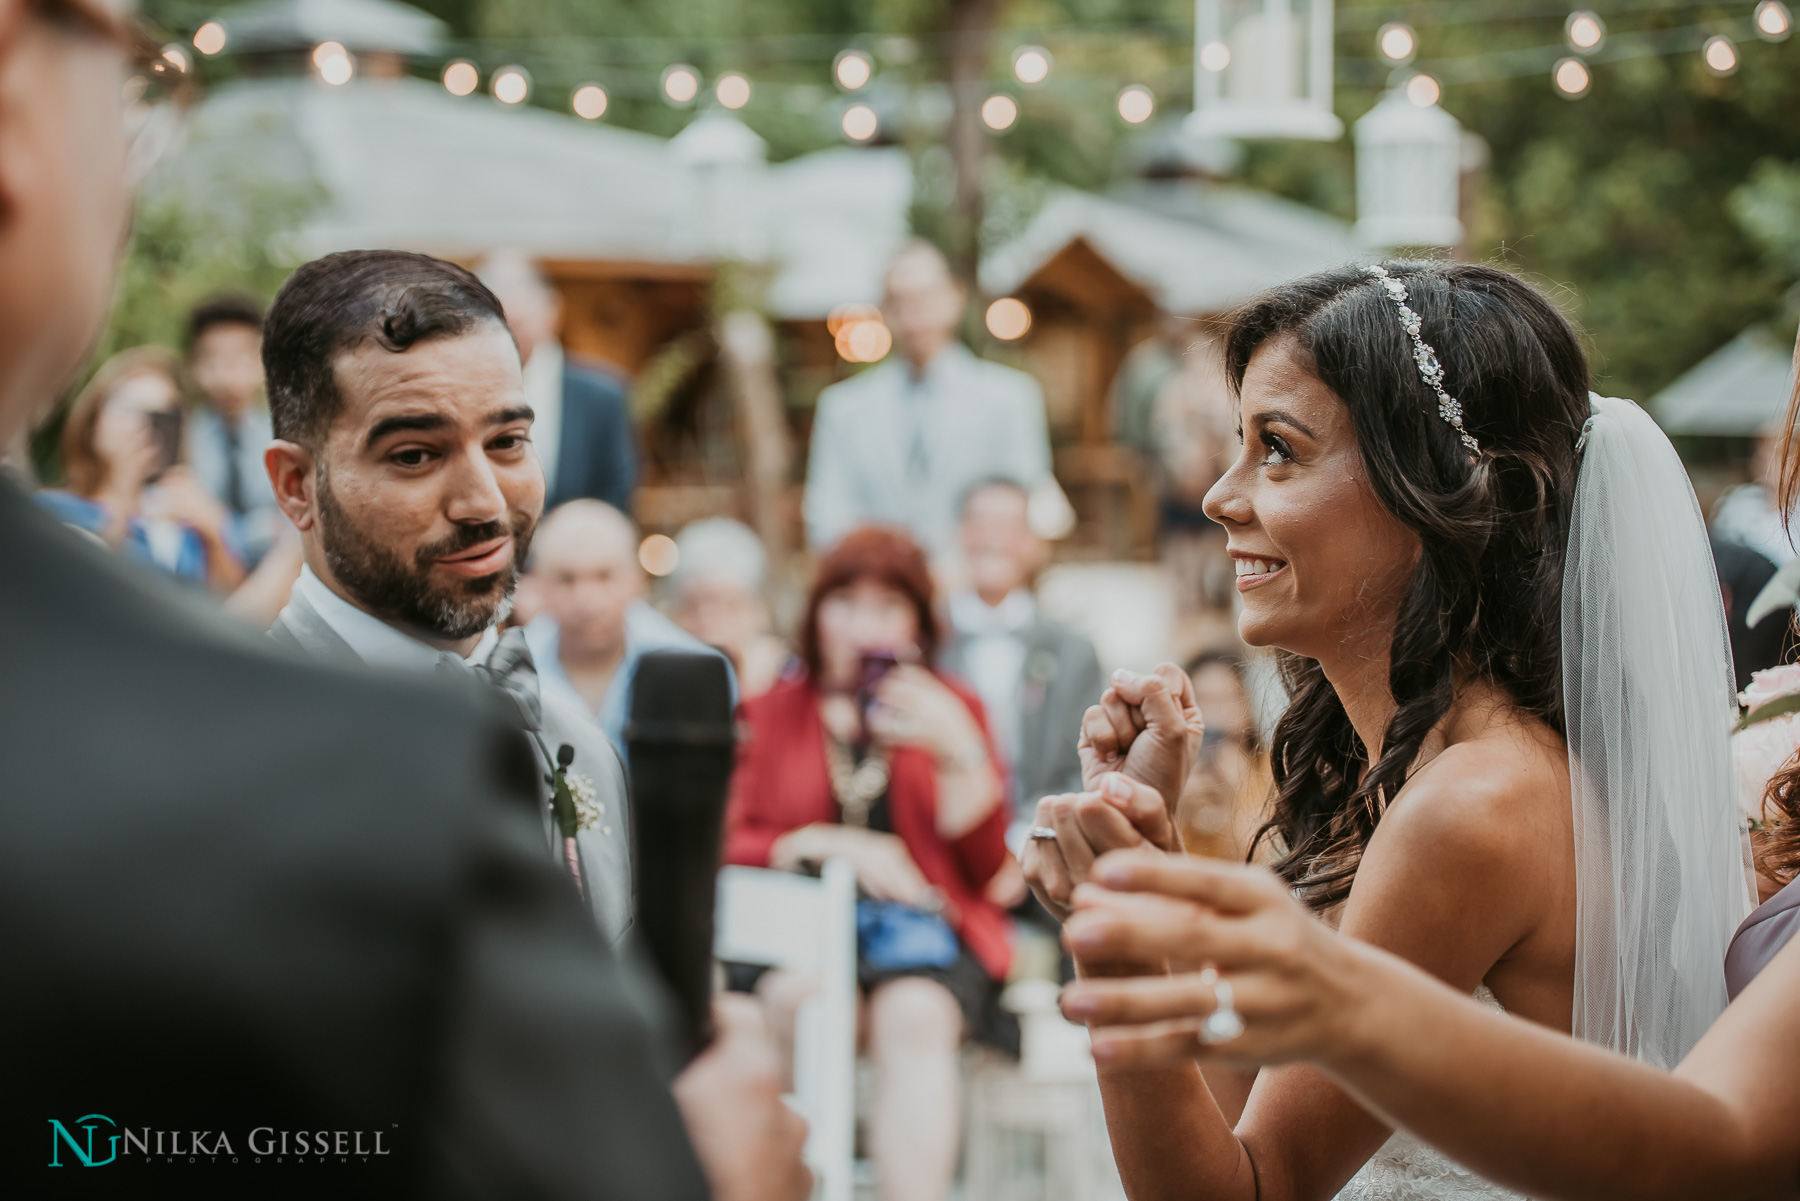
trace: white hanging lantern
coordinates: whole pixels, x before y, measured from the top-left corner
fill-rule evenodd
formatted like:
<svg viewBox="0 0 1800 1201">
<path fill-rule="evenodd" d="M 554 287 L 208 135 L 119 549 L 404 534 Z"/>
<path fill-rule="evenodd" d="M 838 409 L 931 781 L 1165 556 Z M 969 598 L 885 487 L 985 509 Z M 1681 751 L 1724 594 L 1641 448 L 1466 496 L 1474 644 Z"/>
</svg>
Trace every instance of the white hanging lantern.
<svg viewBox="0 0 1800 1201">
<path fill-rule="evenodd" d="M 1404 88 L 1389 91 L 1354 127 L 1358 218 L 1354 236 L 1371 247 L 1452 247 L 1460 242 L 1464 232 L 1458 215 L 1463 131 L 1456 119 L 1435 104 L 1423 105 L 1409 98 Z"/>
<path fill-rule="evenodd" d="M 1336 139 L 1344 128 L 1332 109 L 1333 49 L 1333 10 L 1331 0 L 1196 0 L 1195 110 L 1186 123 L 1187 132 L 1194 137 Z"/>
</svg>

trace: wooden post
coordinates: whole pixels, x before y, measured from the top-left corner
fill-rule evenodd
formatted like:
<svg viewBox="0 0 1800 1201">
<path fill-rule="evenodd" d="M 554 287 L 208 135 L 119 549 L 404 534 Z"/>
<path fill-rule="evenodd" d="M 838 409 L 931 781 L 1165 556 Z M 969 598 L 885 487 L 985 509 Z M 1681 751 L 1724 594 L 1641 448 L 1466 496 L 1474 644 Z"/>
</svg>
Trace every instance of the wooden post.
<svg viewBox="0 0 1800 1201">
<path fill-rule="evenodd" d="M 762 539 L 769 561 L 768 578 L 772 587 L 784 579 L 790 547 L 788 523 L 783 501 L 792 455 L 782 397 L 775 370 L 773 337 L 766 320 L 757 312 L 739 308 L 728 312 L 719 320 L 718 345 L 727 384 L 736 416 L 745 463 L 745 485 L 750 523 Z"/>
</svg>

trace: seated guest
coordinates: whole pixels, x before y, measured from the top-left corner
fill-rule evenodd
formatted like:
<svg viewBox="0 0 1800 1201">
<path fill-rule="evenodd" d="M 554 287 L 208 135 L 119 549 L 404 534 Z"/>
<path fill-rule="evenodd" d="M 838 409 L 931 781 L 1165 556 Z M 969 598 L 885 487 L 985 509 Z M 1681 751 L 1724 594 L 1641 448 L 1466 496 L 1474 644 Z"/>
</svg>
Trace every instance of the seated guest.
<svg viewBox="0 0 1800 1201">
<path fill-rule="evenodd" d="M 743 697 L 757 696 L 771 688 L 791 657 L 788 646 L 771 631 L 771 618 L 765 592 L 767 585 L 767 556 L 760 539 L 750 528 L 734 519 L 706 518 L 687 525 L 676 537 L 678 556 L 676 570 L 668 577 L 669 611 L 676 623 L 702 641 L 723 651 L 732 661 Z"/>
<path fill-rule="evenodd" d="M 1033 577 L 1047 559 L 1047 548 L 1028 522 L 1028 496 L 1021 484 L 998 478 L 975 486 L 963 501 L 959 535 L 971 591 L 953 596 L 948 607 L 955 634 L 944 649 L 940 664 L 972 684 L 980 697 L 1012 772 L 1012 823 L 1029 827 L 1039 797 L 1084 791 L 1076 749 L 1083 714 L 1106 685 L 1092 643 L 1076 631 L 1041 618 L 1031 591 Z"/>
<path fill-rule="evenodd" d="M 66 486 L 37 493 L 38 502 L 63 521 L 94 534 L 131 557 L 178 578 L 226 593 L 244 578 L 227 511 L 207 494 L 180 460 L 181 398 L 176 359 L 156 347 L 142 347 L 118 353 L 106 362 L 73 401 L 61 434 L 60 451 Z"/>
<path fill-rule="evenodd" d="M 635 436 L 625 389 L 617 375 L 571 360 L 557 338 L 563 308 L 560 297 L 529 258 L 512 250 L 489 254 L 477 271 L 482 280 L 500 300 L 522 358 L 527 399 L 534 410 L 533 438 L 546 479 L 547 511 L 575 498 L 595 498 L 629 513 L 637 472 Z"/>
<path fill-rule="evenodd" d="M 317 661 L 487 682 L 498 688 L 528 734 L 548 850 L 584 895 L 602 932 L 615 943 L 632 924 L 634 895 L 624 785 L 619 759 L 579 706 L 542 687 L 522 632 L 499 629 L 542 510 L 544 482 L 529 442 L 531 410 L 524 402 L 517 355 L 495 299 L 466 269 L 425 256 L 392 250 L 333 254 L 302 266 L 285 282 L 270 310 L 263 349 L 276 439 L 266 466 L 278 501 L 303 540 L 305 566 L 270 635 L 275 642 Z M 576 799 L 576 813 L 556 814 L 551 777 L 561 775 Z"/>
<path fill-rule="evenodd" d="M 186 341 L 188 370 L 200 397 L 188 420 L 187 451 L 197 480 L 230 512 L 249 565 L 256 566 L 288 524 L 282 519 L 263 467 L 263 454 L 273 437 L 269 416 L 262 403 L 261 311 L 249 296 L 223 295 L 201 303 L 189 315 Z"/>
<path fill-rule="evenodd" d="M 1268 753 L 1257 736 L 1243 658 L 1233 651 L 1213 650 L 1196 655 L 1185 667 L 1206 729 L 1193 761 L 1177 807 L 1177 820 L 1187 852 L 1243 862 L 1271 804 L 1272 777 Z"/>
<path fill-rule="evenodd" d="M 730 863 L 803 872 L 836 857 L 853 864 L 864 899 L 858 905 L 859 971 L 866 1003 L 863 1027 L 876 1078 L 870 1137 L 881 1197 L 896 1201 L 941 1201 L 948 1193 L 956 1165 L 959 1122 L 958 1046 L 970 1034 L 1006 1039 L 995 1002 L 1011 958 L 1006 917 L 983 893 L 1009 857 L 1005 844 L 1006 792 L 977 697 L 927 668 L 939 637 L 924 552 L 900 530 L 868 526 L 846 535 L 821 563 L 800 632 L 804 673 L 745 703 L 743 739 L 728 810 L 725 858 Z M 754 986 L 769 1008 L 778 1033 L 791 1029 L 792 1012 L 812 984 L 782 972 L 737 972 L 736 986 Z"/>
<path fill-rule="evenodd" d="M 632 683 L 639 660 L 650 651 L 712 651 L 644 601 L 647 583 L 637 555 L 639 540 L 635 525 L 616 508 L 594 499 L 573 500 L 550 513 L 543 523 L 530 565 L 540 611 L 525 628 L 525 636 L 543 679 L 576 699 L 623 755 Z"/>
</svg>

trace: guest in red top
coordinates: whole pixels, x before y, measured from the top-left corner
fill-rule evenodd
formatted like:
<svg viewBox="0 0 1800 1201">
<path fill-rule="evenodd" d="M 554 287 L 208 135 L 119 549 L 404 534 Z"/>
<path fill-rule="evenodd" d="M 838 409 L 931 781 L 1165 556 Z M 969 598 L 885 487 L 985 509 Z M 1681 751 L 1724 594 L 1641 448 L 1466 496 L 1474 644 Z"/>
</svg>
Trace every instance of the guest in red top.
<svg viewBox="0 0 1800 1201">
<path fill-rule="evenodd" d="M 859 882 L 859 971 L 865 997 L 863 1030 L 877 1081 L 869 1138 L 883 1201 L 942 1201 L 954 1177 L 959 1127 L 958 1047 L 965 1036 L 991 1030 L 1010 954 L 1006 917 L 984 893 L 1006 861 L 1004 785 L 979 702 L 967 688 L 926 668 L 938 646 L 931 578 L 923 552 L 903 531 L 867 526 L 848 534 L 821 562 L 799 637 L 805 672 L 744 703 L 748 729 L 732 784 L 725 854 L 730 863 L 801 872 L 834 857 L 851 862 Z M 790 1038 L 792 1014 L 813 983 L 772 971 L 755 983 L 778 1031 Z"/>
</svg>

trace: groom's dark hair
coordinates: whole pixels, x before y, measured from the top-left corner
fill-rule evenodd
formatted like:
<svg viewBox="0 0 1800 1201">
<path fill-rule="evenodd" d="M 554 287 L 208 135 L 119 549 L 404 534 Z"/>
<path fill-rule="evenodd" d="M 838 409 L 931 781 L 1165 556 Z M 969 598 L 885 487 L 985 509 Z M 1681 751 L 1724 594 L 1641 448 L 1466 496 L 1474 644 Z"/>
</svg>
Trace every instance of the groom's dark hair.
<svg viewBox="0 0 1800 1201">
<path fill-rule="evenodd" d="M 487 320 L 506 328 L 502 305 L 489 289 L 465 268 L 422 254 L 389 250 L 338 252 L 307 263 L 294 272 L 278 292 L 264 324 L 262 351 L 266 390 L 275 436 L 316 450 L 342 405 L 333 367 L 336 356 L 370 341 L 398 354 L 427 339 L 460 335 Z"/>
</svg>

